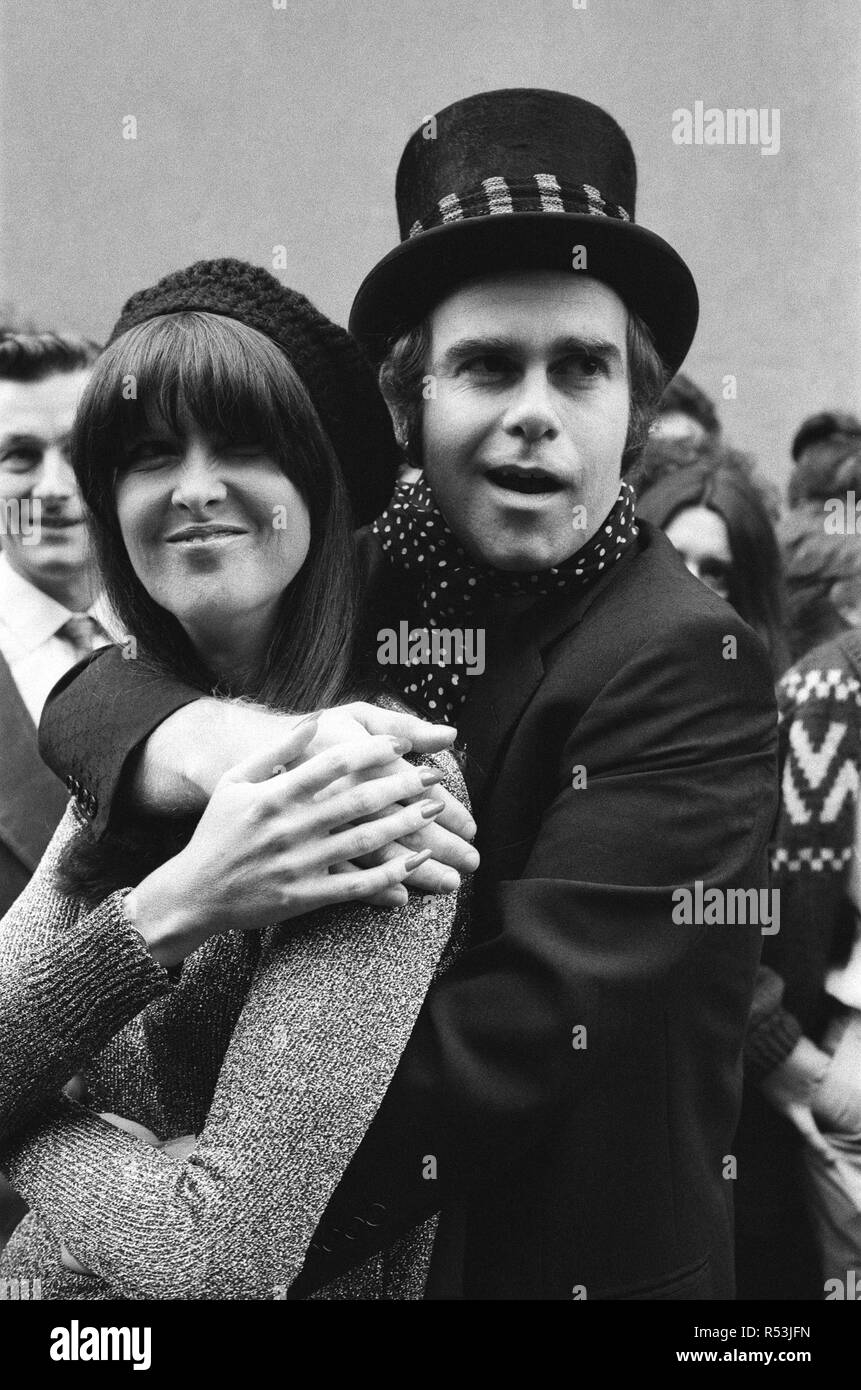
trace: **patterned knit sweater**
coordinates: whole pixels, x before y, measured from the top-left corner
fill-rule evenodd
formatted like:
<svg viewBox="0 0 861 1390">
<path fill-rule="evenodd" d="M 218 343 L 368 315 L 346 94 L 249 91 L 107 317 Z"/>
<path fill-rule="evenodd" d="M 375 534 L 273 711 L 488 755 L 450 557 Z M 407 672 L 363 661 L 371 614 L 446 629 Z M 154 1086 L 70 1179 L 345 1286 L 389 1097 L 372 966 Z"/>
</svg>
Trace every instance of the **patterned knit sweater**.
<svg viewBox="0 0 861 1390">
<path fill-rule="evenodd" d="M 71 804 L 33 880 L 0 925 L 0 1164 L 32 1208 L 0 1258 L 0 1277 L 41 1278 L 43 1298 L 281 1299 L 300 1269 L 317 1223 L 383 1097 L 433 977 L 448 963 L 464 936 L 464 893 L 412 899 L 404 909 L 382 910 L 364 906 L 323 910 L 259 933 L 214 936 L 187 959 L 177 980 L 157 965 L 122 913 L 123 890 L 90 911 L 58 892 L 52 877 L 59 855 L 83 826 Z M 421 1298 L 432 1232 L 426 1225 L 323 1297 Z M 188 1159 L 175 1158 L 102 1120 L 96 1112 L 111 1112 L 139 1122 L 164 1139 L 196 1132 L 198 1145 Z M 467 801 L 455 760 L 444 754 L 433 757 L 451 793 Z M 71 1076 L 82 1071 L 87 1085 L 87 1108 L 57 1094 Z M 84 1277 L 60 1267 L 61 1240 L 92 1274 Z"/>
<path fill-rule="evenodd" d="M 780 809 L 772 844 L 772 886 L 780 892 L 780 931 L 764 938 L 763 961 L 746 1048 L 746 1069 L 754 1077 L 765 1074 L 789 1054 L 802 1032 L 816 1040 L 825 1020 L 824 982 L 829 966 L 847 959 L 855 926 L 855 912 L 846 892 L 847 871 L 853 854 L 861 751 L 861 632 L 853 630 L 812 651 L 783 676 L 778 688 L 780 727 L 781 787 Z"/>
</svg>

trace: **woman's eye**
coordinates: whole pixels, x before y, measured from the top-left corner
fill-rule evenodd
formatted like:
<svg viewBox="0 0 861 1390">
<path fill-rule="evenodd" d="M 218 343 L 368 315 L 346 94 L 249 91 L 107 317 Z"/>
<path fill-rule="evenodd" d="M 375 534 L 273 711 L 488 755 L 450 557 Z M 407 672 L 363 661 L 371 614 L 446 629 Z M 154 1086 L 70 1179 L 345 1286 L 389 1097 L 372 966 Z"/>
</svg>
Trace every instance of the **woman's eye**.
<svg viewBox="0 0 861 1390">
<path fill-rule="evenodd" d="M 38 466 L 39 457 L 35 452 L 17 451 L 7 455 L 0 460 L 0 469 L 12 473 L 21 473 L 29 471 Z"/>
<path fill-rule="evenodd" d="M 226 457 L 230 458 L 247 459 L 261 456 L 266 452 L 262 445 L 253 442 L 251 443 L 238 443 L 226 445 L 221 452 Z"/>
<path fill-rule="evenodd" d="M 127 458 L 125 466 L 127 470 L 143 471 L 158 468 L 175 462 L 178 454 L 168 446 L 146 445 L 133 450 Z"/>
<path fill-rule="evenodd" d="M 712 565 L 705 563 L 700 570 L 700 577 L 705 584 L 722 597 L 726 597 L 729 589 L 729 576 L 724 567 L 716 564 Z"/>
</svg>

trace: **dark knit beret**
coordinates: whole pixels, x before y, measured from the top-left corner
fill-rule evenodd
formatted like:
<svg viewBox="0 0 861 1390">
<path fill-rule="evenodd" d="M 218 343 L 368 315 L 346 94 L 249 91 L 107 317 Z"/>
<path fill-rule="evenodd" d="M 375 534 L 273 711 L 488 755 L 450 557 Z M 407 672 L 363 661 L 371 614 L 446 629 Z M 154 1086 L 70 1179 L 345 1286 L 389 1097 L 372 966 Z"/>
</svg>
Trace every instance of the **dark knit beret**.
<svg viewBox="0 0 861 1390">
<path fill-rule="evenodd" d="M 109 344 L 130 329 L 154 317 L 186 311 L 208 312 L 238 320 L 262 333 L 282 349 L 307 390 L 340 462 L 358 525 L 369 523 L 387 506 L 394 488 L 400 458 L 388 411 L 379 391 L 374 372 L 354 338 L 322 314 L 304 295 L 284 286 L 265 269 L 234 258 L 200 261 L 129 297 L 109 338 Z"/>
</svg>

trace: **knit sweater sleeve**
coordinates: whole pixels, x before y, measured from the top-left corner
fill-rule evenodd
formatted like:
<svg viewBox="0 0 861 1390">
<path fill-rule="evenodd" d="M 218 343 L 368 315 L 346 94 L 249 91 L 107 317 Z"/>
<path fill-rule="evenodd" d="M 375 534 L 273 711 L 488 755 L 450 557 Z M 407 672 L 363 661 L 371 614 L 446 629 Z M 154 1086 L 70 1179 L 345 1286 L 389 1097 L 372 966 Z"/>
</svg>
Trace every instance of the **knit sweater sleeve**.
<svg viewBox="0 0 861 1390">
<path fill-rule="evenodd" d="M 786 1060 L 802 1035 L 809 1030 L 822 989 L 836 921 L 845 892 L 846 867 L 853 854 L 861 709 L 859 682 L 847 664 L 841 641 L 815 650 L 787 672 L 778 684 L 780 804 L 771 844 L 771 880 L 780 902 L 780 931 L 765 941 L 745 1047 L 745 1073 L 756 1082 Z"/>
<path fill-rule="evenodd" d="M 786 1059 L 793 1050 L 802 1034 L 802 1029 L 797 1019 L 783 1007 L 784 982 L 772 969 L 761 965 L 758 971 L 744 1051 L 744 1066 L 746 1080 L 760 1081 Z"/>
<path fill-rule="evenodd" d="M 0 1143 L 33 1118 L 46 1098 L 60 1089 L 75 1073 L 152 1000 L 170 988 L 168 975 L 153 959 L 140 935 L 128 924 L 122 911 L 123 892 L 113 894 L 91 912 L 58 891 L 53 876 L 61 852 L 82 829 L 73 806 L 69 806 L 29 885 L 9 909 L 0 927 Z"/>
<path fill-rule="evenodd" d="M 107 1283 L 113 1296 L 152 1299 L 273 1298 L 297 1276 L 318 1221 L 378 1107 L 411 1032 L 429 984 L 451 952 L 453 930 L 462 926 L 461 894 L 411 900 L 403 909 L 383 910 L 362 906 L 326 910 L 268 930 L 254 980 L 225 1056 L 209 1115 L 194 1152 L 183 1161 L 149 1146 L 63 1098 L 22 1141 L 0 1153 L 14 1184 L 87 1269 Z"/>
</svg>

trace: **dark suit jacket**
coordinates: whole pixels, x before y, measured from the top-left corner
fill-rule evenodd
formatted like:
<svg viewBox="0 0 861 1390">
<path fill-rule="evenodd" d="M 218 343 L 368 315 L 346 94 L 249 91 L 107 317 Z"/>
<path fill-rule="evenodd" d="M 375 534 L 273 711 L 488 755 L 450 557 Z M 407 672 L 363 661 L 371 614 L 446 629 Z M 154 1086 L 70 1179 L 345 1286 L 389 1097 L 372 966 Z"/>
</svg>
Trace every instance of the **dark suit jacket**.
<svg viewBox="0 0 861 1390">
<path fill-rule="evenodd" d="M 18 690 L 5 659 L 0 655 L 0 918 L 4 915 L 27 885 L 65 809 L 69 793 L 40 759 L 36 728 Z M 27 1209 L 0 1174 L 0 1249 Z"/>
<path fill-rule="evenodd" d="M 487 627 L 487 667 L 457 720 L 465 742 L 483 862 L 476 881 L 471 947 L 431 991 L 384 1103 L 320 1225 L 296 1296 L 327 1281 L 441 1205 L 443 1212 L 430 1296 L 480 1299 L 701 1298 L 733 1296 L 731 1146 L 741 1094 L 741 1048 L 761 945 L 760 925 L 677 925 L 671 892 L 699 881 L 725 889 L 767 886 L 767 845 L 777 801 L 775 705 L 769 663 L 760 642 L 729 608 L 689 575 L 665 537 L 643 524 L 637 547 L 579 602 L 563 597 L 516 617 L 500 610 Z M 125 758 L 141 737 L 194 693 L 149 686 L 146 710 L 122 695 L 134 689 L 134 667 L 105 654 L 51 700 L 43 726 L 43 750 L 57 768 L 74 767 L 102 825 Z M 402 581 L 392 582 L 365 537 L 373 581 L 373 624 L 393 626 L 412 615 Z M 79 730 L 90 691 L 112 729 L 73 747 L 66 731 Z M 583 768 L 587 785 L 573 786 L 575 768 Z"/>
<path fill-rule="evenodd" d="M 0 656 L 0 917 L 6 912 L 29 881 L 63 813 L 69 793 L 42 761 L 38 749 L 36 728 L 17 688 L 6 661 Z"/>
</svg>

